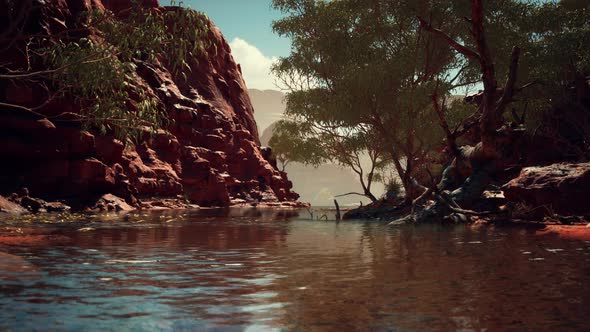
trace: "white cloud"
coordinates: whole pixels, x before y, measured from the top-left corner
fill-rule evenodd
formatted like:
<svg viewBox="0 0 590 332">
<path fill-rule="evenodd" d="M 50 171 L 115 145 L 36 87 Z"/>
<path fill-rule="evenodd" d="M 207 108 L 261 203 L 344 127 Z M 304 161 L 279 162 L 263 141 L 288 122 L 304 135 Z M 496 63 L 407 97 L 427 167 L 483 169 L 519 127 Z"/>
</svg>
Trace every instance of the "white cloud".
<svg viewBox="0 0 590 332">
<path fill-rule="evenodd" d="M 240 38 L 235 38 L 231 41 L 230 45 L 234 59 L 241 66 L 244 79 L 248 88 L 261 89 L 261 90 L 270 89 L 277 89 L 275 85 L 276 78 L 270 71 L 272 64 L 279 59 L 276 57 L 270 57 L 263 54 L 259 49 Z"/>
</svg>

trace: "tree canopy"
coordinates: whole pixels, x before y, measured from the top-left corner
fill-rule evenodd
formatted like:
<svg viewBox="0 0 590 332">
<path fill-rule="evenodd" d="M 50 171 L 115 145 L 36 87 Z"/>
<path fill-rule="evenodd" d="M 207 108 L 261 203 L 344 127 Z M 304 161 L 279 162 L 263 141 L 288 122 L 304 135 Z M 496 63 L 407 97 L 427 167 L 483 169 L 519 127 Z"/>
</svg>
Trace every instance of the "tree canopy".
<svg viewBox="0 0 590 332">
<path fill-rule="evenodd" d="M 522 52 L 516 74 L 522 83 L 518 100 L 510 100 L 517 110 L 527 109 L 537 117 L 548 104 L 555 103 L 574 73 L 588 73 L 588 5 L 579 1 L 542 2 L 532 1 L 485 1 L 482 17 L 487 47 L 483 55 L 470 20 L 474 8 L 470 2 L 354 0 L 325 1 L 305 0 L 274 0 L 272 5 L 287 15 L 273 24 L 274 32 L 292 39 L 291 55 L 280 59 L 273 69 L 287 90 L 287 122 L 278 128 L 279 134 L 274 141 L 278 148 L 280 139 L 288 139 L 302 146 L 314 140 L 322 144 L 313 144 L 328 154 L 323 160 L 335 160 L 352 167 L 343 156 L 352 151 L 378 150 L 387 156 L 402 182 L 408 198 L 416 197 L 413 184 L 415 179 L 425 181 L 435 166 L 449 160 L 440 154 L 442 140 L 459 140 L 481 120 L 476 105 L 463 104 L 451 96 L 462 88 L 480 89 L 485 78 L 482 74 L 481 57 L 493 59 L 489 66 L 497 78 L 508 77 L 513 61 L 510 56 L 513 46 L 519 46 Z M 326 137 L 327 132 L 333 137 L 344 137 L 359 133 L 371 133 L 371 140 L 352 140 L 347 151 L 338 151 Z M 440 127 L 442 117 L 448 128 Z"/>
<path fill-rule="evenodd" d="M 288 13 L 287 17 L 274 23 L 276 33 L 290 37 L 293 43 L 292 53 L 279 61 L 274 70 L 288 89 L 286 112 L 293 126 L 298 125 L 307 136 L 300 139 L 318 139 L 324 143 L 324 150 L 332 150 L 330 157 L 352 167 L 345 155 L 351 151 L 374 151 L 385 160 L 390 160 L 400 175 L 406 191 L 410 191 L 410 179 L 426 167 L 432 157 L 430 153 L 441 134 L 431 129 L 436 125 L 435 113 L 431 111 L 430 95 L 435 88 L 448 90 L 451 86 L 443 86 L 438 78 L 461 66 L 452 51 L 439 40 L 421 29 L 416 17 L 422 4 L 409 4 L 404 1 L 292 1 L 274 1 L 275 7 Z M 454 27 L 458 22 L 448 19 L 446 6 L 435 6 L 429 14 L 442 26 Z M 349 140 L 349 151 L 331 148 L 330 140 L 325 139 L 326 135 L 333 137 L 360 136 Z M 371 140 L 357 139 L 367 134 L 371 134 Z"/>
</svg>

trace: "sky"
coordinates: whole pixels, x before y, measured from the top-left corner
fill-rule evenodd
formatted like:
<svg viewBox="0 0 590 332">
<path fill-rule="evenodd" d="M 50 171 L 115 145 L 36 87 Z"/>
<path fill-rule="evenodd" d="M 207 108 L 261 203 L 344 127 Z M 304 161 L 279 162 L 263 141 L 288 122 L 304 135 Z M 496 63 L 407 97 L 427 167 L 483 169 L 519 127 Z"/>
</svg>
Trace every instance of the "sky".
<svg viewBox="0 0 590 332">
<path fill-rule="evenodd" d="M 287 56 L 290 52 L 290 39 L 280 37 L 272 32 L 272 21 L 281 17 L 281 13 L 271 8 L 271 0 L 184 0 L 184 5 L 203 12 L 217 25 L 230 45 L 235 61 L 241 65 L 243 74 L 247 87 L 251 89 L 279 89 L 274 85 L 275 80 L 270 71 L 271 64 L 281 56 Z M 161 5 L 169 5 L 168 0 L 160 0 Z"/>
</svg>

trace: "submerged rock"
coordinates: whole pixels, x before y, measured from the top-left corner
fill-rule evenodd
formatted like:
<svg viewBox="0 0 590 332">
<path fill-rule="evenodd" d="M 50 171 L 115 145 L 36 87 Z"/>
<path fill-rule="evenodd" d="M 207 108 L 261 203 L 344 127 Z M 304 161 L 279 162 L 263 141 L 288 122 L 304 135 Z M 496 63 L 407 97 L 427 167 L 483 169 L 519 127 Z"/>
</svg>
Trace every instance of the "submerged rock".
<svg viewBox="0 0 590 332">
<path fill-rule="evenodd" d="M 541 167 L 530 167 L 524 168 L 516 178 L 505 184 L 502 188 L 507 199 L 511 201 L 521 202 L 532 208 L 543 207 L 548 211 L 564 215 L 581 215 L 590 213 L 590 163 L 580 163 L 576 164 L 557 164 Z"/>
<path fill-rule="evenodd" d="M 561 225 L 547 225 L 546 227 L 536 232 L 536 235 L 543 236 L 548 236 L 550 235 L 565 239 L 577 240 L 588 241 L 590 240 L 590 229 L 582 225 L 569 225 L 565 226 Z"/>
</svg>

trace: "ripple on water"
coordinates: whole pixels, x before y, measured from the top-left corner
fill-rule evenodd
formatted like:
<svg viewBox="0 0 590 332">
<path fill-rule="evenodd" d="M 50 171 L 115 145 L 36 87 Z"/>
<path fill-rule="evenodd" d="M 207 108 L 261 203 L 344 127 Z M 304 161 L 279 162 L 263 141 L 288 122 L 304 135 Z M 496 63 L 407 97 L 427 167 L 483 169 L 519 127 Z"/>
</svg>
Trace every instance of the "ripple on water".
<svg viewBox="0 0 590 332">
<path fill-rule="evenodd" d="M 393 230 L 380 225 L 357 222 L 341 224 L 277 220 L 268 223 L 264 217 L 211 217 L 207 220 L 188 213 L 184 219 L 170 214 L 152 221 L 148 215 L 137 215 L 143 223 L 74 223 L 63 231 L 72 237 L 71 244 L 50 248 L 15 248 L 11 254 L 19 255 L 38 269 L 38 279 L 0 282 L 0 330 L 34 330 L 42 327 L 48 330 L 115 330 L 122 326 L 132 331 L 233 330 L 237 331 L 310 330 L 394 330 L 409 331 L 436 330 L 501 330 L 505 327 L 526 326 L 532 330 L 563 330 L 563 321 L 580 330 L 590 330 L 586 309 L 590 306 L 590 295 L 584 285 L 590 283 L 590 272 L 586 263 L 589 251 L 584 242 L 545 238 L 542 243 L 525 230 L 475 231 L 466 228 L 402 227 Z M 96 228 L 85 233 L 76 230 L 86 227 Z"/>
</svg>

